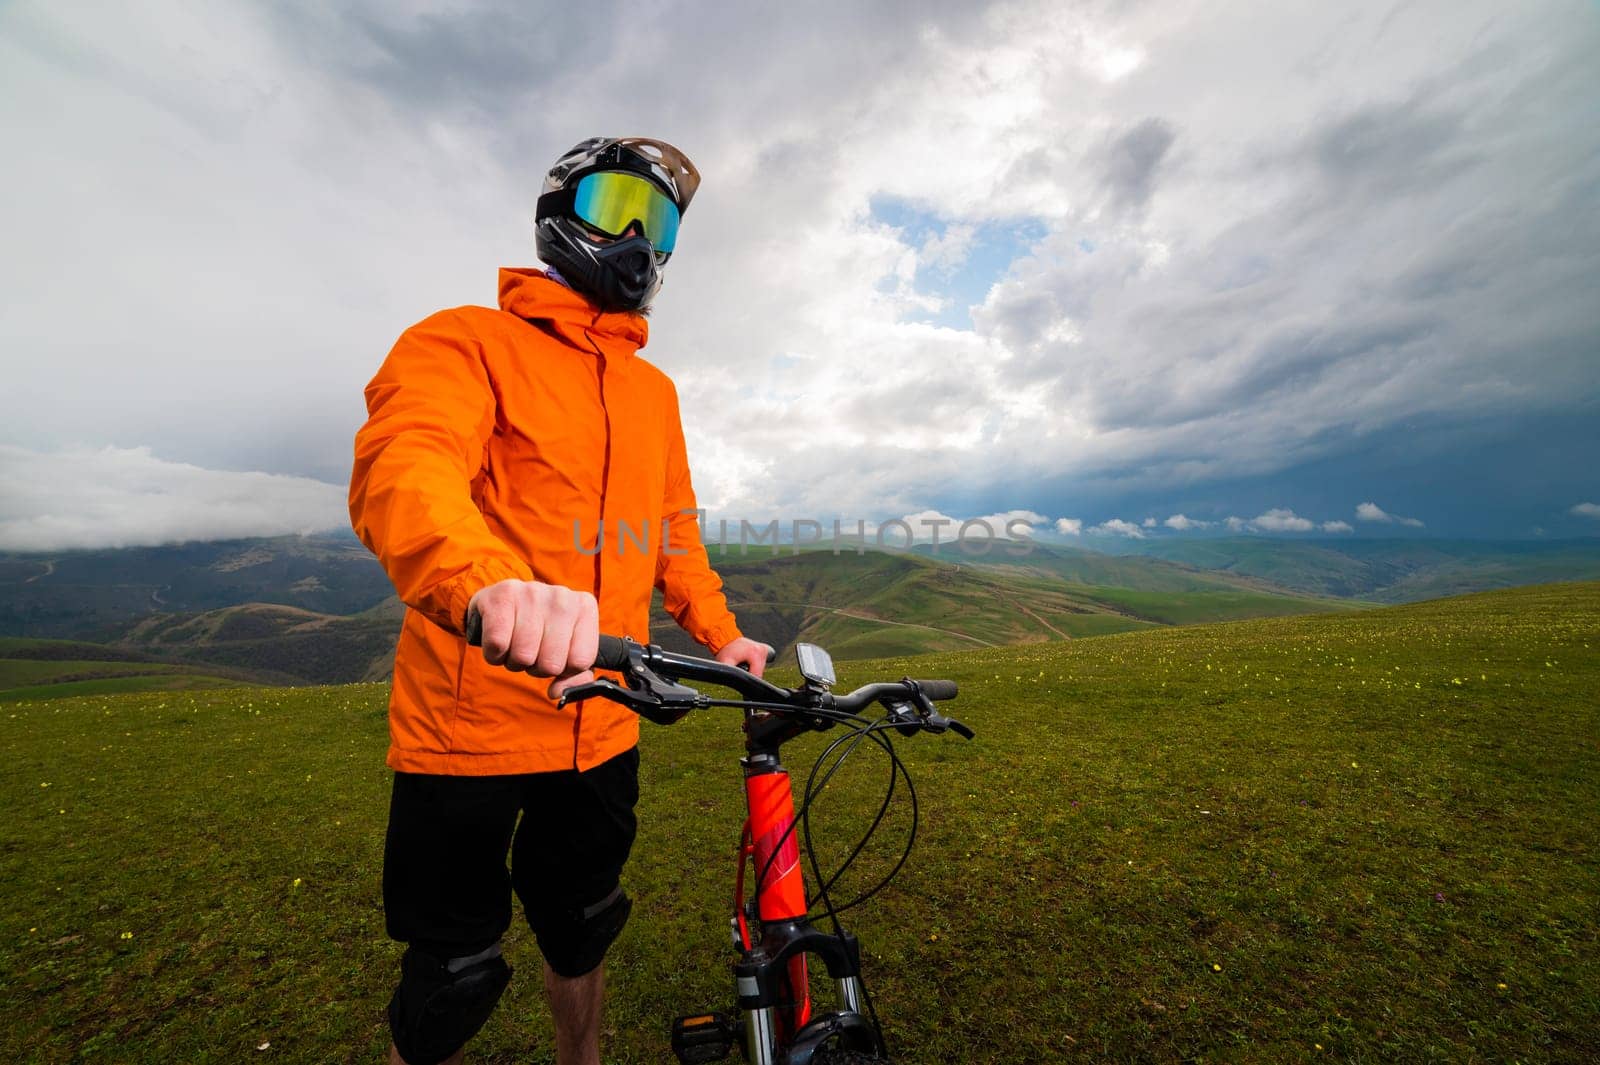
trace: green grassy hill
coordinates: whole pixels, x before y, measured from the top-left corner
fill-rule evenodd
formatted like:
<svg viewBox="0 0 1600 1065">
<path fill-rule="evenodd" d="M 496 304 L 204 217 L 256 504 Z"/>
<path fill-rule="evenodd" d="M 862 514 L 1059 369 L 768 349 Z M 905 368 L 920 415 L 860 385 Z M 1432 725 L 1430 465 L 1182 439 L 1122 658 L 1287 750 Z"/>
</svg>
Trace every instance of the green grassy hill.
<svg viewBox="0 0 1600 1065">
<path fill-rule="evenodd" d="M 101 639 L 111 637 L 131 622 L 154 614 L 198 613 L 251 602 L 273 603 L 327 614 L 346 614 L 368 609 L 393 592 L 379 564 L 353 536 L 285 537 L 31 555 L 0 553 L 0 635 Z"/>
<path fill-rule="evenodd" d="M 1540 587 L 1356 613 L 1158 629 L 1080 640 L 841 664 L 841 686 L 900 675 L 948 675 L 962 684 L 955 710 L 979 739 L 920 737 L 900 742 L 922 802 L 919 847 L 894 885 L 847 921 L 864 938 L 866 973 L 899 1061 L 922 1063 L 1100 1061 L 1588 1061 L 1600 1038 L 1600 675 L 1600 584 Z M 385 686 L 155 693 L 20 703 L 0 710 L 0 878 L 8 887 L 0 922 L 0 1055 L 33 1062 L 378 1061 L 388 1040 L 382 1014 L 401 949 L 384 937 L 378 881 L 389 776 L 383 767 Z M 626 879 L 637 906 L 608 964 L 607 1061 L 665 1061 L 670 1017 L 729 1002 L 726 904 L 740 815 L 737 719 L 711 712 L 645 734 L 640 835 Z M 514 923 L 506 949 L 519 974 L 472 1052 L 485 1065 L 552 1059 L 532 936 Z M 850 763 L 815 818 L 826 865 L 874 810 L 885 775 L 881 758 Z M 848 891 L 893 862 L 907 812 L 899 806 Z M 785 762 L 804 771 L 830 733 L 790 746 Z"/>
<path fill-rule="evenodd" d="M 936 551 L 919 546 L 918 553 L 956 564 L 964 564 L 988 570 L 1003 570 L 1056 578 L 1073 584 L 1123 588 L 1149 592 L 1189 593 L 1243 590 L 1283 595 L 1287 589 L 1253 574 L 1219 571 L 1215 568 L 1136 554 L 1112 554 L 1056 544 L 1032 544 L 1026 553 L 998 545 L 985 554 L 969 554 L 958 545 L 943 545 Z"/>
<path fill-rule="evenodd" d="M 1529 584 L 1600 578 L 1600 540 L 1530 541 L 1463 541 L 1420 539 L 1361 540 L 1353 539 L 1306 540 L 1257 537 L 1218 538 L 1154 538 L 1117 544 L 1119 550 L 1154 559 L 1163 559 L 1209 572 L 1258 579 L 1305 594 L 1365 599 L 1380 602 L 1405 602 Z"/>
<path fill-rule="evenodd" d="M 338 683 L 387 678 L 392 664 L 403 608 L 392 598 L 368 610 L 349 616 L 326 615 L 288 606 L 252 603 L 194 615 L 156 615 L 136 624 L 122 635 L 118 644 L 160 653 L 181 661 L 230 666 L 289 683 Z"/>
<path fill-rule="evenodd" d="M 1151 573 L 1150 588 L 1116 588 L 1070 582 L 1046 566 L 978 566 L 915 554 L 872 551 L 859 555 L 816 550 L 793 554 L 714 558 L 730 602 L 747 634 L 785 650 L 799 640 L 824 643 L 839 660 L 1058 640 L 1202 621 L 1352 609 L 1352 604 L 1270 591 L 1257 582 L 1190 572 L 1166 563 L 1133 560 Z M 389 675 L 403 608 L 392 595 L 357 615 L 333 615 L 284 604 L 248 603 L 197 613 L 150 612 L 111 632 L 112 646 L 99 653 L 170 663 L 180 672 L 209 671 L 262 683 L 297 684 L 383 680 Z M 651 623 L 655 640 L 686 652 L 700 649 L 667 617 L 658 596 Z M 1110 580 L 1136 577 L 1114 568 L 1081 571 Z M 147 670 L 129 669 L 121 672 L 129 691 L 148 683 L 132 676 Z M 96 691 L 117 690 L 104 674 Z"/>
<path fill-rule="evenodd" d="M 297 685 L 387 679 L 391 669 L 402 609 L 393 598 L 357 615 L 335 616 L 272 604 L 249 604 L 196 614 L 155 614 L 136 622 L 114 645 L 0 636 L 0 701 L 130 691 L 266 684 Z"/>
<path fill-rule="evenodd" d="M 725 556 L 714 545 L 711 558 L 748 633 L 784 649 L 801 639 L 827 642 L 841 659 L 1053 640 L 1177 623 L 1341 609 L 1346 605 L 1284 591 L 1256 579 L 1204 572 L 1169 562 L 1042 547 L 1018 560 L 998 548 L 982 560 L 951 550 L 931 558 L 926 552 L 770 551 Z M 286 538 L 38 556 L 0 555 L 0 633 L 92 639 L 150 658 L 270 683 L 335 683 L 387 677 L 401 611 L 376 563 L 353 538 Z M 679 650 L 695 648 L 662 611 L 658 601 L 652 627 L 660 641 Z"/>
<path fill-rule="evenodd" d="M 975 564 L 960 555 L 869 551 L 861 555 L 820 549 L 778 555 L 712 556 L 731 605 L 747 632 L 783 650 L 798 640 L 823 643 L 839 660 L 1057 640 L 1173 624 L 1351 609 L 1351 604 L 1272 591 L 1259 582 L 1195 572 L 1166 563 L 1095 556 L 1109 565 L 1082 565 L 1073 557 L 1044 547 L 1011 563 Z M 694 649 L 657 604 L 652 627 L 654 639 L 680 650 Z M 1132 587 L 1118 588 L 1086 583 L 1080 578 L 1135 581 Z"/>
<path fill-rule="evenodd" d="M 77 641 L 0 637 L 0 703 L 32 699 L 142 691 L 185 690 L 268 683 L 283 679 L 248 671 L 165 660 L 133 650 Z"/>
</svg>

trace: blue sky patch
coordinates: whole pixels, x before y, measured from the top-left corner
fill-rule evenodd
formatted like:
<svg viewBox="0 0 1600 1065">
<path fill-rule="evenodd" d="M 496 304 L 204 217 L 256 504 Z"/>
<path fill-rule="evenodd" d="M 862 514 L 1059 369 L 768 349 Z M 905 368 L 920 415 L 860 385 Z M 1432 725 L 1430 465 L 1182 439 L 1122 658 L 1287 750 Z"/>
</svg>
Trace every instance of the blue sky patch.
<svg viewBox="0 0 1600 1065">
<path fill-rule="evenodd" d="M 1013 262 L 1030 252 L 1049 232 L 1042 220 L 1026 218 L 979 223 L 963 258 L 947 268 L 936 264 L 921 264 L 913 282 L 917 292 L 942 298 L 945 306 L 937 313 L 912 314 L 907 320 L 960 329 L 970 329 L 973 325 L 969 308 L 982 303 L 992 285 L 1005 276 Z M 871 200 L 869 216 L 874 222 L 899 230 L 902 242 L 919 249 L 932 240 L 944 237 L 963 221 L 944 217 L 896 197 L 878 197 Z M 879 285 L 883 291 L 893 290 L 893 279 Z"/>
</svg>

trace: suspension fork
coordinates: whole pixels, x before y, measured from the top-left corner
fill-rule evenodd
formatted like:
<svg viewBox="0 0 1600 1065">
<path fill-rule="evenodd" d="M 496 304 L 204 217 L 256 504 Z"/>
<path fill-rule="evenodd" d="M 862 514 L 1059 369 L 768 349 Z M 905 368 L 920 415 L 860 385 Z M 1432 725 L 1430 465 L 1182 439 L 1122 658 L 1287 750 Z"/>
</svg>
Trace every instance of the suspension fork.
<svg viewBox="0 0 1600 1065">
<path fill-rule="evenodd" d="M 740 867 L 736 886 L 735 919 L 745 953 L 757 948 L 746 921 L 743 875 L 745 861 L 751 861 L 755 878 L 756 913 L 764 926 L 805 921 L 807 903 L 796 828 L 791 778 L 774 753 L 757 751 L 740 761 L 744 768 L 748 815 L 741 844 Z M 795 1005 L 773 1010 L 752 1010 L 747 1016 L 747 1047 L 752 1050 L 786 1045 L 812 1016 L 807 961 L 803 953 L 794 953 L 787 962 L 787 981 Z"/>
</svg>

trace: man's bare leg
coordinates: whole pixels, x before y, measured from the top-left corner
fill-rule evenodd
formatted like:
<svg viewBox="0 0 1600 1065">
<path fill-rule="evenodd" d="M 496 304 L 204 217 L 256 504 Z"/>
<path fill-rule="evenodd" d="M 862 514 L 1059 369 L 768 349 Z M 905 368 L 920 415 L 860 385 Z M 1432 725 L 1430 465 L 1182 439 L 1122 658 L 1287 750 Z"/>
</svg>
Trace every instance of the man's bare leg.
<svg viewBox="0 0 1600 1065">
<path fill-rule="evenodd" d="M 389 1059 L 390 1065 L 408 1065 L 392 1043 L 389 1049 Z M 464 1057 L 464 1047 L 440 1064 L 442 1065 L 461 1065 Z"/>
<path fill-rule="evenodd" d="M 557 1065 L 600 1065 L 599 1048 L 599 1034 L 604 985 L 603 965 L 580 977 L 568 978 L 555 973 L 547 963 L 544 967 L 544 983 L 554 1021 Z"/>
</svg>

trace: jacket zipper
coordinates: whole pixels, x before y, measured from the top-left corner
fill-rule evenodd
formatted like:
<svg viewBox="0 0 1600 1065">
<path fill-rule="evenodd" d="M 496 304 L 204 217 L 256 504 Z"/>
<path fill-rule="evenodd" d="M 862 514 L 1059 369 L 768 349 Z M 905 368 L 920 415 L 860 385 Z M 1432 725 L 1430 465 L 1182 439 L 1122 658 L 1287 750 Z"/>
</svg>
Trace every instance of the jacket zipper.
<svg viewBox="0 0 1600 1065">
<path fill-rule="evenodd" d="M 608 491 L 612 444 L 612 431 L 605 394 L 606 356 L 590 337 L 590 343 L 597 357 L 597 374 L 599 398 L 605 430 L 603 454 L 596 553 L 594 557 L 594 570 L 593 593 L 598 604 L 601 593 L 602 561 L 604 553 L 604 527 L 605 505 Z M 578 702 L 574 723 L 574 769 L 578 767 L 584 703 Z"/>
</svg>

